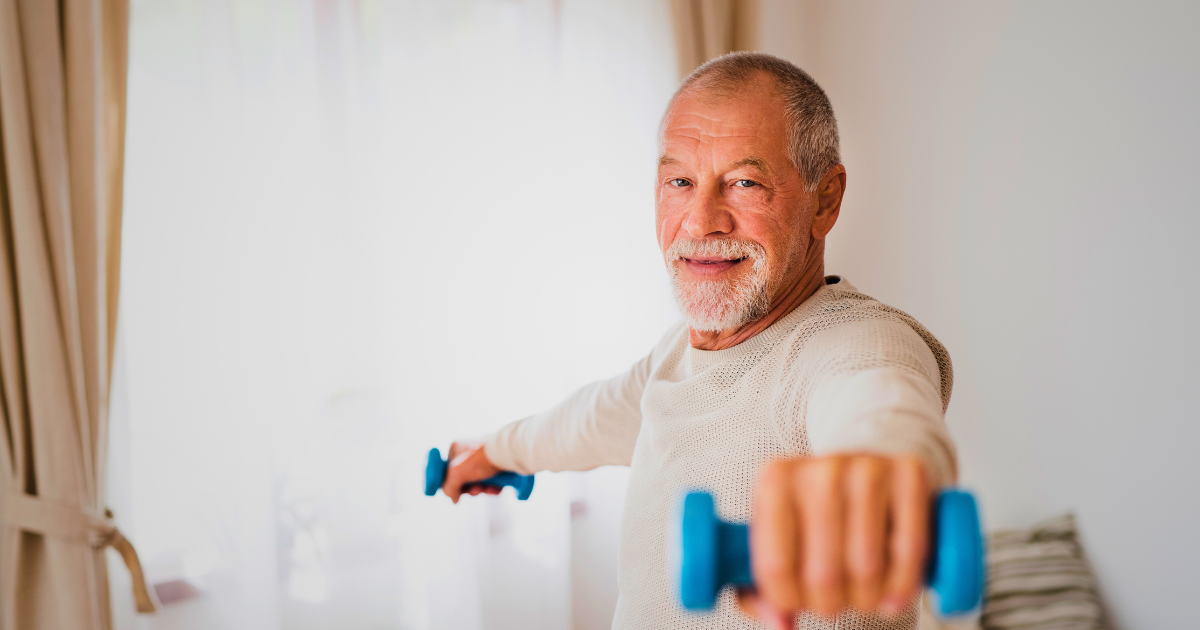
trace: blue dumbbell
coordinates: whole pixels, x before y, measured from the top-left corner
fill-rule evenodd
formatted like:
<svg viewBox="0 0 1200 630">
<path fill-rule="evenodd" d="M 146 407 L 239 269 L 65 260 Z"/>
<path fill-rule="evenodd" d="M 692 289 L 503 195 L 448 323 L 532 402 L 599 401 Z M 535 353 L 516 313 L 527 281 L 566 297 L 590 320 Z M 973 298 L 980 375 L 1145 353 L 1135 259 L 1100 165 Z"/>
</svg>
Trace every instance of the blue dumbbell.
<svg viewBox="0 0 1200 630">
<path fill-rule="evenodd" d="M 521 475 L 510 472 L 502 472 L 476 483 L 495 486 L 511 486 L 515 488 L 519 500 L 527 500 L 532 492 L 534 484 L 534 475 Z M 442 485 L 444 481 L 448 466 L 448 462 L 442 458 L 440 452 L 436 447 L 429 451 L 425 479 L 424 495 L 433 496 Z"/>
<path fill-rule="evenodd" d="M 683 607 L 692 610 L 707 610 L 712 608 L 722 587 L 727 584 L 736 587 L 752 587 L 748 525 L 720 521 L 716 516 L 713 496 L 706 492 L 690 492 L 684 500 L 681 539 L 682 553 L 680 591 Z M 945 617 L 973 611 L 980 604 L 984 583 L 984 549 L 976 500 L 970 493 L 958 489 L 941 492 L 936 501 L 932 537 L 932 553 L 926 583 L 935 595 L 935 611 Z"/>
</svg>

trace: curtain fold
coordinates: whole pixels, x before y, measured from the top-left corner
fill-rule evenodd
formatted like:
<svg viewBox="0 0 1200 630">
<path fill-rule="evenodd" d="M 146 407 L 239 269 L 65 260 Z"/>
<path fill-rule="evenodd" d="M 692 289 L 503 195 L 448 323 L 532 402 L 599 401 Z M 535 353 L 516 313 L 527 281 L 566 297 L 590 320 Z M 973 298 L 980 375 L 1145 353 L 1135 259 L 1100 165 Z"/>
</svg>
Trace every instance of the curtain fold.
<svg viewBox="0 0 1200 630">
<path fill-rule="evenodd" d="M 0 630 L 101 629 L 111 628 L 105 547 L 115 547 L 131 570 L 139 611 L 155 609 L 133 548 L 116 527 L 104 506 L 104 474 L 109 386 L 118 288 L 128 12 L 128 0 L 0 0 L 0 415 L 3 445 L 0 449 Z"/>
<path fill-rule="evenodd" d="M 671 4 L 680 77 L 685 77 L 708 60 L 730 52 L 756 49 L 758 44 L 758 26 L 759 6 L 757 0 L 671 0 Z"/>
</svg>

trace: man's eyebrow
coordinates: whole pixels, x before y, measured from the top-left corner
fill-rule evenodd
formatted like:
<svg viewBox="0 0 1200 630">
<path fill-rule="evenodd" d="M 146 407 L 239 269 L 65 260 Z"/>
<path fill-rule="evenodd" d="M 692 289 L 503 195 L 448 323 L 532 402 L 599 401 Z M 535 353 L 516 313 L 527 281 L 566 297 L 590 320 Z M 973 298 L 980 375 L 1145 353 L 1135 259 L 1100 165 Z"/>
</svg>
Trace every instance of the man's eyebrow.
<svg viewBox="0 0 1200 630">
<path fill-rule="evenodd" d="M 753 155 L 735 161 L 729 164 L 728 170 L 732 170 L 740 167 L 747 166 L 753 167 L 765 174 L 770 174 L 771 170 L 765 160 L 759 157 Z"/>
<path fill-rule="evenodd" d="M 681 163 L 679 159 L 666 155 L 661 155 L 658 161 L 658 165 L 660 168 L 664 166 L 673 165 Z"/>
</svg>

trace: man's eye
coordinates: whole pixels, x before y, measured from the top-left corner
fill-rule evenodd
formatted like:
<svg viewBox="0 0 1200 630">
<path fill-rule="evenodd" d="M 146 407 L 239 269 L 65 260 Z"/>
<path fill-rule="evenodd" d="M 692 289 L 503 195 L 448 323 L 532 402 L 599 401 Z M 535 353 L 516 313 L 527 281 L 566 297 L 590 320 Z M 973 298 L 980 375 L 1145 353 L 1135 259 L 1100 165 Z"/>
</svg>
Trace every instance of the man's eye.
<svg viewBox="0 0 1200 630">
<path fill-rule="evenodd" d="M 736 181 L 734 185 L 745 188 L 748 188 L 759 185 L 757 183 L 751 180 L 746 179 L 742 179 Z"/>
<path fill-rule="evenodd" d="M 684 187 L 690 185 L 690 183 L 688 180 L 681 178 L 677 178 L 669 180 L 670 185 L 677 187 Z"/>
</svg>

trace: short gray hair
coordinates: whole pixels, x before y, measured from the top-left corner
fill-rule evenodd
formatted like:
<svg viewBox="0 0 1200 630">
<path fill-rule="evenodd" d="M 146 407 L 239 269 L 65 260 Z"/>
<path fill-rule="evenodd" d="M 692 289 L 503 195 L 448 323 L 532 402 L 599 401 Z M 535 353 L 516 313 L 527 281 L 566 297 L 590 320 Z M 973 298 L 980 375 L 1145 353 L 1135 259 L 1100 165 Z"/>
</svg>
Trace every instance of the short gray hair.
<svg viewBox="0 0 1200 630">
<path fill-rule="evenodd" d="M 672 103 L 682 94 L 696 89 L 713 90 L 724 96 L 733 94 L 760 73 L 765 73 L 773 80 L 777 92 L 784 102 L 787 119 L 787 153 L 809 191 L 814 190 L 827 170 L 841 162 L 837 124 L 830 101 L 820 86 L 805 72 L 790 62 L 768 54 L 757 52 L 734 52 L 713 59 L 699 67 L 684 79 L 672 99 Z"/>
</svg>

